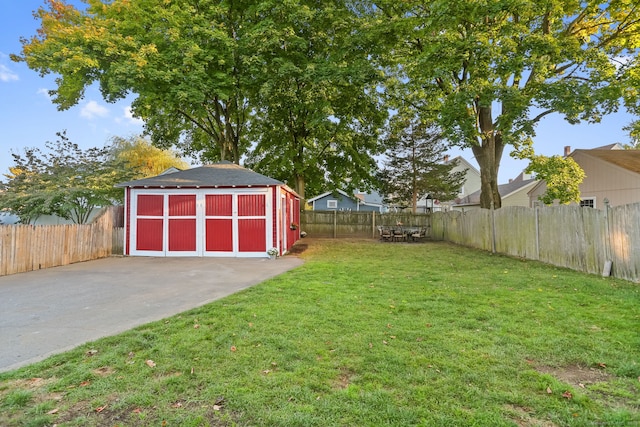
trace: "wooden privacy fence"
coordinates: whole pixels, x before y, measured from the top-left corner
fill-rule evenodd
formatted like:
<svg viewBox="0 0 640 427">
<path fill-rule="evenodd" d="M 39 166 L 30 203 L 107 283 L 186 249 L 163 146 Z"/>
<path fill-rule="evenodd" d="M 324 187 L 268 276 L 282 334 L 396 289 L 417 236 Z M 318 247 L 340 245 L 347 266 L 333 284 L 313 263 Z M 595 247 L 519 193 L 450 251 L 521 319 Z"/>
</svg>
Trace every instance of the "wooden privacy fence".
<svg viewBox="0 0 640 427">
<path fill-rule="evenodd" d="M 0 226 L 0 276 L 58 266 L 112 256 L 114 219 L 116 222 L 120 211 L 119 207 L 110 207 L 105 209 L 91 224 L 79 225 L 74 224 L 64 225 L 4 225 Z"/>
<path fill-rule="evenodd" d="M 301 213 L 301 230 L 314 237 L 333 238 L 344 238 L 351 237 L 370 238 L 379 236 L 377 226 L 395 225 L 399 222 L 408 226 L 412 225 L 426 227 L 430 226 L 430 214 L 392 213 L 388 213 L 382 214 L 374 212 L 332 211 L 305 211 Z"/>
<path fill-rule="evenodd" d="M 496 210 L 477 209 L 465 212 L 455 211 L 413 215 L 409 213 L 391 214 L 380 214 L 368 212 L 304 212 L 301 218 L 302 230 L 314 237 L 378 237 L 377 225 L 394 225 L 398 222 L 408 225 L 425 226 L 431 228 L 428 237 L 434 240 L 441 240 L 503 254 L 539 261 L 588 273 L 599 274 L 606 271 L 613 277 L 640 282 L 640 203 L 616 207 L 605 206 L 603 210 L 584 208 L 575 205 L 567 206 L 530 208 L 522 207 L 506 207 Z"/>
</svg>

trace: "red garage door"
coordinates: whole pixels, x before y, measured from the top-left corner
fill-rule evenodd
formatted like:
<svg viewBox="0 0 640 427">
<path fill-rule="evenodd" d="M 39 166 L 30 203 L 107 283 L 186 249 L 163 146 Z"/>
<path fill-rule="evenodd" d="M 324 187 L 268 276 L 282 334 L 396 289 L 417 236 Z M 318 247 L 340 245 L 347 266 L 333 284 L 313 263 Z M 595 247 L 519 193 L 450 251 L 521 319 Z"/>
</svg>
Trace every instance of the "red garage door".
<svg viewBox="0 0 640 427">
<path fill-rule="evenodd" d="M 190 195 L 168 195 L 168 252 L 194 252 L 197 250 L 196 243 L 196 194 Z"/>
<path fill-rule="evenodd" d="M 163 251 L 163 225 L 164 195 L 138 195 L 137 200 L 136 235 L 136 242 L 135 249 L 138 251 Z"/>
<path fill-rule="evenodd" d="M 266 217 L 265 194 L 250 194 L 248 195 L 238 195 L 238 248 L 239 252 L 266 252 Z"/>
<path fill-rule="evenodd" d="M 218 194 L 214 195 L 210 194 L 205 196 L 206 214 L 205 224 L 206 244 L 206 252 L 233 252 L 233 199 L 231 194 Z"/>
</svg>

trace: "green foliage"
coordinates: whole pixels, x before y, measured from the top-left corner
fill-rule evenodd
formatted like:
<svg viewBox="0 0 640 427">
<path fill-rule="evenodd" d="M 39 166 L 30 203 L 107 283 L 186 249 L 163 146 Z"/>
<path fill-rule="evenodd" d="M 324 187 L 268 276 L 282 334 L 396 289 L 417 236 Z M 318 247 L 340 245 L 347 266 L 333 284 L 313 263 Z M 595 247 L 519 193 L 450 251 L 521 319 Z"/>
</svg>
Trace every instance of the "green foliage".
<svg viewBox="0 0 640 427">
<path fill-rule="evenodd" d="M 349 191 L 370 186 L 376 165 L 372 156 L 380 152 L 377 137 L 385 116 L 384 109 L 380 107 L 376 87 L 382 76 L 369 59 L 364 24 L 344 0 L 323 2 L 303 1 L 290 2 L 262 1 L 261 5 L 264 16 L 261 22 L 263 31 L 254 49 L 265 61 L 257 77 L 259 86 L 255 100 L 256 110 L 251 122 L 251 138 L 257 145 L 245 163 L 259 171 L 287 182 L 304 198 L 305 193 L 317 194 L 324 190 L 339 188 Z"/>
<path fill-rule="evenodd" d="M 528 173 L 535 173 L 537 178 L 545 181 L 546 185 L 546 192 L 538 198 L 544 203 L 549 205 L 557 201 L 562 204 L 567 204 L 571 202 L 580 202 L 580 191 L 579 187 L 585 177 L 585 173 L 575 161 L 571 157 L 553 156 L 549 157 L 541 155 L 536 155 L 532 157 L 531 162 L 527 170 Z"/>
<path fill-rule="evenodd" d="M 123 164 L 112 156 L 109 148 L 90 148 L 84 151 L 66 137 L 66 132 L 57 133 L 58 139 L 55 143 L 47 142 L 48 153 L 35 148 L 24 149 L 24 155 L 12 153 L 15 165 L 9 168 L 10 173 L 5 175 L 7 182 L 3 185 L 4 191 L 0 196 L 0 209 L 6 209 L 19 217 L 23 223 L 30 223 L 42 215 L 56 215 L 81 225 L 87 222 L 91 213 L 95 207 L 110 205 L 117 202 L 122 202 L 122 190 L 113 186 L 131 177 L 132 171 L 125 168 Z"/>
<path fill-rule="evenodd" d="M 396 63 L 392 95 L 420 107 L 425 117 L 435 116 L 445 135 L 452 143 L 471 148 L 480 166 L 482 181 L 481 207 L 488 208 L 491 202 L 500 207 L 497 174 L 504 148 L 509 144 L 517 148 L 535 135 L 535 126 L 546 115 L 556 112 L 561 114 L 571 123 L 582 121 L 599 122 L 602 116 L 617 110 L 623 98 L 627 108 L 636 112 L 640 99 L 633 79 L 640 69 L 637 52 L 640 11 L 634 2 L 626 0 L 604 3 L 555 0 L 531 0 L 526 1 L 460 2 L 451 1 L 377 2 L 381 23 L 391 35 L 393 57 L 386 63 Z"/>
<path fill-rule="evenodd" d="M 144 178 L 158 175 L 168 169 L 172 167 L 182 170 L 188 169 L 190 167 L 188 163 L 181 159 L 172 151 L 160 149 L 152 145 L 150 141 L 138 136 L 133 136 L 128 138 L 114 137 L 111 142 L 112 146 L 112 157 L 119 162 L 124 164 L 127 170 L 136 171 L 132 178 Z"/>
<path fill-rule="evenodd" d="M 88 0 L 87 11 L 79 11 L 56 0 L 47 0 L 47 7 L 38 11 L 41 27 L 37 36 L 23 42 L 22 54 L 13 58 L 44 74 L 51 72 L 59 74 L 57 89 L 50 92 L 61 110 L 76 104 L 89 84 L 98 82 L 105 99 L 112 101 L 133 93 L 138 97 L 131 103 L 134 114 L 142 119 L 155 145 L 165 148 L 176 146 L 184 153 L 204 162 L 223 159 L 239 162 L 253 143 L 258 147 L 248 163 L 257 170 L 289 182 L 303 194 L 306 179 L 314 189 L 323 187 L 325 179 L 342 185 L 347 178 L 355 185 L 369 178 L 376 165 L 371 156 L 376 154 L 376 129 L 383 116 L 375 101 L 375 83 L 381 74 L 369 60 L 367 48 L 373 44 L 364 36 L 355 12 L 348 1 L 315 2 L 306 0 L 253 2 L 249 1 L 194 2 L 187 0 L 174 0 L 159 6 L 158 1 Z"/>
<path fill-rule="evenodd" d="M 624 145 L 625 149 L 640 149 L 640 120 L 636 120 L 624 128 L 629 134 L 630 139 L 630 143 Z"/>
<path fill-rule="evenodd" d="M 456 164 L 452 162 L 442 163 L 442 153 L 446 148 L 440 132 L 435 128 L 415 117 L 410 119 L 397 115 L 391 119 L 391 130 L 386 141 L 388 147 L 387 160 L 384 167 L 379 173 L 379 180 L 386 201 L 396 206 L 411 207 L 413 212 L 416 212 L 417 201 L 429 195 L 434 199 L 446 201 L 456 197 L 463 183 L 465 176 L 465 172 L 452 172 Z"/>
</svg>

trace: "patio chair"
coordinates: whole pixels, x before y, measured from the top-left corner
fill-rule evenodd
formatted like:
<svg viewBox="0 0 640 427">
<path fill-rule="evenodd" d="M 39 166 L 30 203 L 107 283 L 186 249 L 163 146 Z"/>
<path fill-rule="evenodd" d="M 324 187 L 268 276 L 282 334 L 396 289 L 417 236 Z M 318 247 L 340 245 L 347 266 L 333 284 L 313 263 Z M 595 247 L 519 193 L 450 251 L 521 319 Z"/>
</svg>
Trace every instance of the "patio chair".
<svg viewBox="0 0 640 427">
<path fill-rule="evenodd" d="M 413 241 L 418 241 L 425 237 L 426 237 L 426 229 L 425 227 L 421 227 L 412 231 L 411 235 L 410 236 Z"/>
<path fill-rule="evenodd" d="M 402 227 L 398 228 L 394 228 L 393 231 L 393 240 L 394 242 L 407 240 L 406 239 L 406 235 Z"/>
<path fill-rule="evenodd" d="M 380 240 L 385 241 L 391 241 L 393 237 L 391 230 L 387 227 L 379 226 Z"/>
</svg>

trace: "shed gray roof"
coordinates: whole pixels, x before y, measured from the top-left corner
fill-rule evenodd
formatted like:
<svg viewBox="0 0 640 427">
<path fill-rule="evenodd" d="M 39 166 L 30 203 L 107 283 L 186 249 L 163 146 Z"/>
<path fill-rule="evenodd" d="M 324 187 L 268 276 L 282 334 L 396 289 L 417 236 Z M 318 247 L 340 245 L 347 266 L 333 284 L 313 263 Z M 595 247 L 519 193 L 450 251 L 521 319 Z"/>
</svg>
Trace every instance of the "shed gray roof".
<svg viewBox="0 0 640 427">
<path fill-rule="evenodd" d="M 281 181 L 262 175 L 251 170 L 227 161 L 216 163 L 186 170 L 169 173 L 156 176 L 117 184 L 116 187 L 211 187 L 219 186 L 221 187 L 242 186 L 272 186 L 285 185 Z"/>
</svg>

